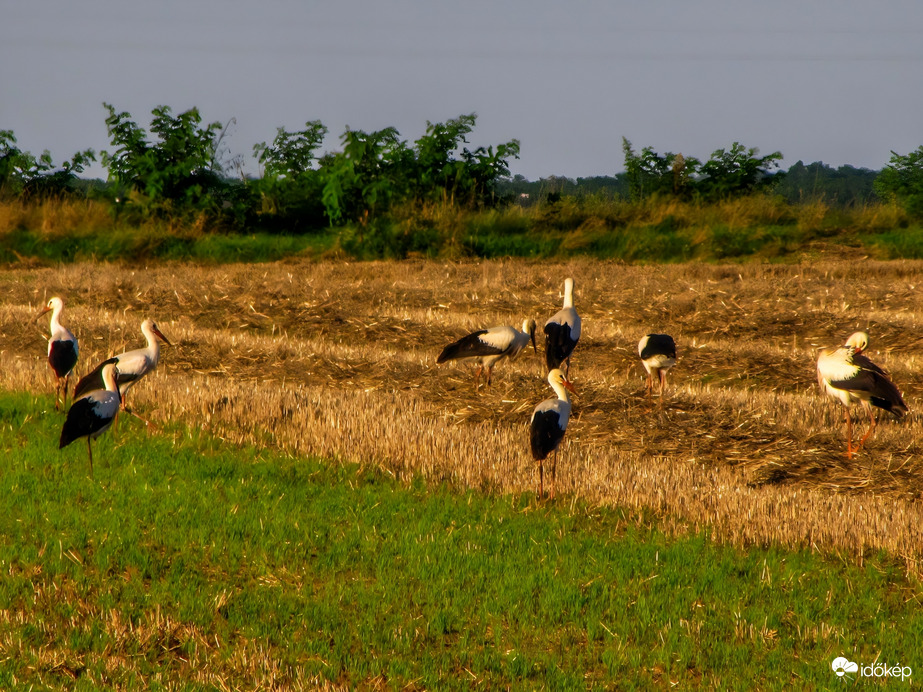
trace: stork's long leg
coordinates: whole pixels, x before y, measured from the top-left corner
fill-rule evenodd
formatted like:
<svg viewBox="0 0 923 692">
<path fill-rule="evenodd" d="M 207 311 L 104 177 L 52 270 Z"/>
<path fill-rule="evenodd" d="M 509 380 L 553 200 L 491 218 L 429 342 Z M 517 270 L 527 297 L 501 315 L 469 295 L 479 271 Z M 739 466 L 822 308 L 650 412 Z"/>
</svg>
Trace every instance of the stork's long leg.
<svg viewBox="0 0 923 692">
<path fill-rule="evenodd" d="M 871 406 L 867 402 L 863 401 L 863 406 L 869 414 L 870 420 L 870 425 L 868 430 L 861 439 L 856 448 L 856 452 L 860 448 L 873 433 L 877 425 L 877 421 Z"/>
<path fill-rule="evenodd" d="M 846 409 L 847 441 L 847 457 L 851 459 L 853 453 L 858 450 L 852 448 L 852 422 L 850 412 L 848 406 Z"/>
<path fill-rule="evenodd" d="M 554 498 L 556 485 L 556 471 L 557 449 L 555 449 L 553 453 L 553 458 L 551 472 L 551 488 L 549 496 L 550 500 Z"/>
<path fill-rule="evenodd" d="M 540 459 L 539 464 L 539 479 L 540 483 L 539 498 L 540 499 L 544 496 L 543 479 L 543 463 Z"/>
<path fill-rule="evenodd" d="M 157 426 L 152 423 L 148 420 L 142 417 L 131 409 L 125 407 L 124 411 L 130 415 L 134 416 L 143 422 L 147 427 L 156 429 Z"/>
<path fill-rule="evenodd" d="M 90 436 L 87 436 L 88 453 L 90 473 L 90 476 L 93 477 L 93 467 L 92 446 Z"/>
</svg>

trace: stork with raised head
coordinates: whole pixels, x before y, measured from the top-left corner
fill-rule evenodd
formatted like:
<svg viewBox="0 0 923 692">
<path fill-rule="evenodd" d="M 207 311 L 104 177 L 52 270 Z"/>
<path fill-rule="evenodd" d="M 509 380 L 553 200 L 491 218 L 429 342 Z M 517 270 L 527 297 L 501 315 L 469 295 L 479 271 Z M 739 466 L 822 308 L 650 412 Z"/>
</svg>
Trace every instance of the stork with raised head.
<svg viewBox="0 0 923 692">
<path fill-rule="evenodd" d="M 499 326 L 474 332 L 446 346 L 435 361 L 440 364 L 450 360 L 473 361 L 479 365 L 475 373 L 475 388 L 478 392 L 480 376 L 485 368 L 487 372 L 487 386 L 491 385 L 493 368 L 502 358 L 513 359 L 532 341 L 533 349 L 537 352 L 535 338 L 536 322 L 532 319 L 524 319 L 522 332 L 510 326 Z"/>
<path fill-rule="evenodd" d="M 542 401 L 534 408 L 530 424 L 530 441 L 533 458 L 539 464 L 539 497 L 544 496 L 544 461 L 549 455 L 554 454 L 551 469 L 551 489 L 549 497 L 554 498 L 557 450 L 565 434 L 572 408 L 567 391 L 576 392 L 574 386 L 560 369 L 554 368 L 548 375 L 547 380 L 557 396 Z"/>
<path fill-rule="evenodd" d="M 158 366 L 160 355 L 160 340 L 170 346 L 171 344 L 152 319 L 145 319 L 140 326 L 147 343 L 145 347 L 123 353 L 100 363 L 94 370 L 83 377 L 76 385 L 74 395 L 75 399 L 105 387 L 101 374 L 103 370 L 108 364 L 117 363 L 118 369 L 117 382 L 124 409 L 131 412 L 125 404 L 126 395 L 129 389 Z"/>
<path fill-rule="evenodd" d="M 83 437 L 87 439 L 88 452 L 91 476 L 93 470 L 92 441 L 110 428 L 120 407 L 120 397 L 117 382 L 118 369 L 114 363 L 108 363 L 100 370 L 105 389 L 97 390 L 74 402 L 68 411 L 62 430 L 59 443 L 60 450 L 72 442 Z"/>
<path fill-rule="evenodd" d="M 909 411 L 898 389 L 891 381 L 887 373 L 862 353 L 868 346 L 868 333 L 856 332 L 850 336 L 845 345 L 840 347 L 828 347 L 820 349 L 817 361 L 817 378 L 822 392 L 844 405 L 846 413 L 847 439 L 847 457 L 851 458 L 872 435 L 877 423 L 872 407 L 880 408 L 900 418 Z M 850 412 L 851 405 L 858 401 L 869 414 L 871 426 L 855 447 L 852 443 L 852 420 Z"/>
<path fill-rule="evenodd" d="M 572 278 L 566 278 L 564 285 L 564 300 L 562 309 L 550 318 L 544 325 L 545 341 L 546 364 L 549 371 L 559 367 L 562 363 L 566 363 L 565 370 L 569 374 L 570 356 L 579 340 L 581 331 L 581 319 L 574 307 L 574 300 L 573 296 L 574 282 Z"/>
<path fill-rule="evenodd" d="M 676 364 L 676 347 L 674 339 L 670 336 L 665 334 L 648 334 L 639 341 L 638 352 L 647 373 L 647 396 L 652 397 L 654 377 L 658 379 L 661 403 L 665 388 L 667 371 Z"/>
<path fill-rule="evenodd" d="M 51 312 L 50 327 L 50 337 L 48 343 L 48 362 L 56 378 L 55 410 L 58 410 L 63 388 L 63 405 L 66 409 L 67 393 L 70 376 L 77 362 L 79 354 L 78 342 L 73 333 L 61 324 L 60 319 L 64 304 L 60 297 L 52 297 L 35 319 L 38 319 L 49 311 Z"/>
</svg>

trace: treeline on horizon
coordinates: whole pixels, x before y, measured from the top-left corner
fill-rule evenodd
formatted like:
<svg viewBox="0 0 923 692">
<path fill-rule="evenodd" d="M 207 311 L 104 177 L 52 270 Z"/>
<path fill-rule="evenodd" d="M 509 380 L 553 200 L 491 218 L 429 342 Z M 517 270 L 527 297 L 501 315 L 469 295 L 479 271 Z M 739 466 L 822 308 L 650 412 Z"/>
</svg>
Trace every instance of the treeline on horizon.
<svg viewBox="0 0 923 692">
<path fill-rule="evenodd" d="M 425 135 L 409 143 L 392 127 L 372 132 L 346 129 L 337 151 L 317 153 L 329 130 L 319 121 L 307 121 L 303 130 L 291 132 L 279 127 L 272 142 L 253 145 L 252 156 L 260 166 L 258 176 L 244 175 L 244 157 L 228 150 L 227 127 L 219 122 L 203 123 L 197 108 L 175 115 L 167 105 L 154 108 L 148 130 L 109 104 L 104 104 L 111 148 L 98 153 L 85 149 L 58 166 L 47 151 L 37 157 L 18 148 L 12 130 L 0 130 L 0 203 L 20 205 L 0 227 L 0 235 L 37 233 L 35 207 L 83 199 L 105 208 L 119 228 L 166 225 L 169 234 L 245 232 L 295 236 L 335 234 L 334 248 L 355 257 L 522 255 L 548 256 L 565 252 L 586 252 L 635 259 L 686 259 L 701 255 L 701 224 L 711 224 L 711 231 L 758 235 L 768 228 L 791 226 L 810 233 L 844 225 L 878 233 L 916 227 L 923 218 L 923 146 L 905 156 L 892 151 L 891 163 L 881 170 L 800 162 L 780 171 L 781 151 L 764 155 L 737 142 L 704 160 L 646 147 L 638 151 L 623 137 L 624 171 L 615 175 L 572 179 L 553 176 L 536 181 L 510 175 L 509 162 L 520 155 L 519 140 L 473 148 L 468 141 L 477 121 L 474 113 L 427 125 Z M 633 247 L 626 255 L 625 232 L 652 229 L 662 237 L 650 247 Z M 107 182 L 79 177 L 96 160 L 107 170 Z M 751 210 L 742 214 L 739 206 L 745 199 Z M 793 234 L 795 243 L 807 238 L 803 232 Z M 750 253 L 753 243 L 737 243 Z M 826 220 L 816 221 L 820 207 Z"/>
</svg>

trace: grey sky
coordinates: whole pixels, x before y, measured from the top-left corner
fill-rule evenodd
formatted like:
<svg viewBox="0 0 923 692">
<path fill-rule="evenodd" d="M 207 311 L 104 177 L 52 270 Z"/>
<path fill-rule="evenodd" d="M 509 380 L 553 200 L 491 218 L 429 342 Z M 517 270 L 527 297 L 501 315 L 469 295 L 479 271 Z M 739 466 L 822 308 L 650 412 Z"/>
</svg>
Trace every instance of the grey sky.
<svg viewBox="0 0 923 692">
<path fill-rule="evenodd" d="M 530 1 L 500 0 L 361 2 L 170 0 L 0 0 L 0 129 L 13 129 L 22 148 L 37 154 L 48 148 L 57 163 L 84 148 L 107 149 L 103 100 L 128 113 L 147 129 L 154 106 L 168 105 L 177 113 L 196 105 L 206 122 L 236 120 L 226 144 L 254 170 L 252 144 L 272 140 L 279 125 L 297 131 L 309 120 L 320 119 L 331 131 L 324 150 L 334 150 L 345 127 L 370 131 L 393 125 L 409 141 L 423 134 L 426 123 L 476 111 L 479 122 L 469 141 L 475 147 L 519 138 L 523 150 L 510 169 L 527 177 L 611 175 L 623 169 L 622 135 L 639 150 L 646 146 L 705 159 L 716 149 L 738 141 L 766 153 L 781 150 L 786 168 L 798 160 L 881 168 L 894 150 L 905 154 L 923 145 L 923 1 L 763 0 Z"/>
</svg>

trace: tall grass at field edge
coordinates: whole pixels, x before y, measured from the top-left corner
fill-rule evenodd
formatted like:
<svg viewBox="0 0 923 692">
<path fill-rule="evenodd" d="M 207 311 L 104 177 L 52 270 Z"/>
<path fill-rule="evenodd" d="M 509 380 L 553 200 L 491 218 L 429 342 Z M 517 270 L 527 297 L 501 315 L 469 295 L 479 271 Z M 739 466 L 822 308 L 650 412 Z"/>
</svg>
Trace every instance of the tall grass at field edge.
<svg viewBox="0 0 923 692">
<path fill-rule="evenodd" d="M 764 194 L 712 204 L 695 203 L 671 199 L 631 202 L 590 197 L 474 211 L 447 202 L 403 205 L 358 223 L 301 234 L 269 233 L 220 233 L 210 230 L 206 218 L 158 220 L 116 213 L 103 201 L 0 202 L 0 261 L 13 262 L 26 259 L 48 262 L 90 260 L 186 259 L 210 262 L 269 261 L 293 255 L 324 257 L 338 255 L 360 259 L 418 257 L 505 257 L 561 258 L 582 256 L 638 262 L 790 260 L 814 251 L 817 246 L 864 248 L 881 259 L 923 257 L 923 230 L 894 204 L 875 204 L 847 210 L 816 201 L 794 205 Z"/>
</svg>

